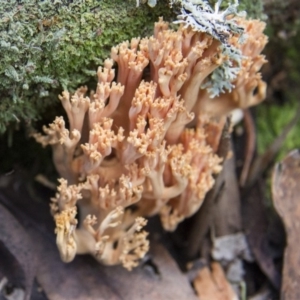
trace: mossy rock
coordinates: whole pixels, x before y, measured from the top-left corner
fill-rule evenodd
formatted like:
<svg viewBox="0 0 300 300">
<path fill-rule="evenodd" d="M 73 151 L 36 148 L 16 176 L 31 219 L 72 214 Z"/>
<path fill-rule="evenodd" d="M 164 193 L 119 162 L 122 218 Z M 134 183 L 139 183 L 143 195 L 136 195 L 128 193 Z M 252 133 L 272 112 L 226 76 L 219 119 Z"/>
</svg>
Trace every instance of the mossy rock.
<svg viewBox="0 0 300 300">
<path fill-rule="evenodd" d="M 63 89 L 73 90 L 79 86 L 91 80 L 96 73 L 96 69 L 109 54 L 111 47 L 125 40 L 129 40 L 133 37 L 144 36 L 152 33 L 154 23 L 162 15 L 167 19 L 171 19 L 171 12 L 167 1 L 159 1 L 155 8 L 151 8 L 146 4 L 136 7 L 136 1 L 111 0 L 54 0 L 34 0 L 12 1 L 0 0 L 0 91 L 1 95 L 0 112 L 0 132 L 4 132 L 8 124 L 20 120 L 30 122 L 39 118 L 48 107 L 56 103 L 58 93 Z"/>
</svg>

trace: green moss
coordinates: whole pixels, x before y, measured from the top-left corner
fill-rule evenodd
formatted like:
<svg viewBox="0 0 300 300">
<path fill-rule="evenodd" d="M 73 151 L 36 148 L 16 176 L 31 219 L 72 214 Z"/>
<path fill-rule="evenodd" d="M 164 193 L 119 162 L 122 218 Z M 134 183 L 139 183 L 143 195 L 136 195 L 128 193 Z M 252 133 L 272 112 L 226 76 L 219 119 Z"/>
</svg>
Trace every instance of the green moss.
<svg viewBox="0 0 300 300">
<path fill-rule="evenodd" d="M 263 1 L 261 0 L 240 0 L 239 3 L 239 11 L 245 11 L 247 12 L 247 16 L 248 18 L 257 19 L 262 19 L 263 17 Z M 234 2 L 230 0 L 223 0 L 221 6 L 223 9 L 229 6 L 228 5 L 228 4 Z M 209 0 L 209 2 L 213 5 L 218 1 L 216 0 Z"/>
<path fill-rule="evenodd" d="M 247 16 L 250 18 L 256 19 L 260 19 L 264 18 L 263 13 L 263 4 L 262 0 L 241 0 L 240 3 L 240 10 L 245 11 L 247 12 Z"/>
<path fill-rule="evenodd" d="M 272 143 L 281 133 L 283 129 L 295 115 L 298 105 L 297 100 L 292 100 L 282 105 L 270 104 L 266 103 L 257 107 L 257 138 L 258 150 L 260 154 L 264 153 L 266 150 Z M 298 122 L 293 128 L 288 135 L 282 146 L 280 151 L 277 157 L 277 161 L 283 159 L 288 152 L 292 150 L 300 147 L 300 123 Z"/>
<path fill-rule="evenodd" d="M 96 67 L 108 56 L 112 46 L 122 41 L 138 36 L 143 36 L 152 32 L 154 22 L 162 15 L 167 19 L 171 18 L 171 12 L 166 1 L 159 1 L 158 5 L 153 9 L 144 4 L 136 8 L 136 1 L 110 0 L 72 0 L 35 0 L 0 0 L 0 91 L 1 95 L 0 112 L 0 132 L 4 132 L 9 123 L 24 120 L 28 122 L 38 119 L 45 110 L 57 101 L 57 94 L 63 89 L 73 90 L 80 85 L 89 81 L 95 75 Z"/>
</svg>

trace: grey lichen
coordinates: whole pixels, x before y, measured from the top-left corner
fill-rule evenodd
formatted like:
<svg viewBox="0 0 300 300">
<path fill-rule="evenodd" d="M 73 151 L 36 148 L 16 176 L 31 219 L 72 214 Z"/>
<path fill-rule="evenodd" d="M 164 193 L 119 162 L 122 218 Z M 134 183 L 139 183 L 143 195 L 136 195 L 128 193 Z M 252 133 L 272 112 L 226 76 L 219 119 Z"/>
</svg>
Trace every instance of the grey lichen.
<svg viewBox="0 0 300 300">
<path fill-rule="evenodd" d="M 223 54 L 228 56 L 229 59 L 227 60 L 212 73 L 208 81 L 205 82 L 202 86 L 203 89 L 207 89 L 209 93 L 211 98 L 218 96 L 220 93 L 224 93 L 227 91 L 231 91 L 233 87 L 232 83 L 236 78 L 240 70 L 240 66 L 242 58 L 242 54 L 240 50 L 234 47 L 225 44 L 221 46 L 223 50 Z"/>
<path fill-rule="evenodd" d="M 196 31 L 204 32 L 210 35 L 215 39 L 220 41 L 223 54 L 229 58 L 221 66 L 216 69 L 202 87 L 208 89 L 211 97 L 214 97 L 226 91 L 230 91 L 233 87 L 232 83 L 239 72 L 242 59 L 242 55 L 241 51 L 231 44 L 228 40 L 234 35 L 240 37 L 238 42 L 243 43 L 243 35 L 244 29 L 237 24 L 235 16 L 240 16 L 245 15 L 245 12 L 238 12 L 239 1 L 235 0 L 234 3 L 229 3 L 227 7 L 223 9 L 221 9 L 222 0 L 218 0 L 215 4 L 213 9 L 208 0 L 170 0 L 171 4 L 180 4 L 181 8 L 181 12 L 176 23 L 182 24 L 186 27 L 191 26 L 195 32 Z"/>
<path fill-rule="evenodd" d="M 170 3 L 172 4 L 177 3 L 181 3 L 181 13 L 178 17 L 179 20 L 175 22 L 178 23 L 183 24 L 186 26 L 190 26 L 196 31 L 206 32 L 224 44 L 226 44 L 229 37 L 234 33 L 239 34 L 243 34 L 243 29 L 236 24 L 234 19 L 227 17 L 233 16 L 238 14 L 238 0 L 234 4 L 230 4 L 226 9 L 222 10 L 220 8 L 222 1 L 223 0 L 219 0 L 215 3 L 214 10 L 211 6 L 207 0 L 175 0 Z"/>
</svg>

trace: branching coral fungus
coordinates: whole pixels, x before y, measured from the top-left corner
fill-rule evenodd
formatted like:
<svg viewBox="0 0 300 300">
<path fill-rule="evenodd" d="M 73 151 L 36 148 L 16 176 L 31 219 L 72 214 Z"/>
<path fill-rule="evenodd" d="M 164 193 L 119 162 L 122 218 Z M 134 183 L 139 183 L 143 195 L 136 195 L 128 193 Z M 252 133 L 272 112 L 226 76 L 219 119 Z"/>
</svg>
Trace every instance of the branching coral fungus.
<svg viewBox="0 0 300 300">
<path fill-rule="evenodd" d="M 176 31 L 168 30 L 168 24 L 161 20 L 155 24 L 154 34 L 151 38 L 135 39 L 112 48 L 111 55 L 98 70 L 98 82 L 96 90 L 87 95 L 87 87 L 81 87 L 72 95 L 65 91 L 59 98 L 65 108 L 69 121 L 69 131 L 65 126 L 63 118 L 58 118 L 48 127 L 43 128 L 46 135 L 35 134 L 35 138 L 44 146 L 52 145 L 54 162 L 61 176 L 60 185 L 51 205 L 56 225 L 57 243 L 62 259 L 67 262 L 72 260 L 76 254 L 89 253 L 101 262 L 108 265 L 122 263 L 125 268 L 131 270 L 145 254 L 148 249 L 147 233 L 142 229 L 146 223 L 145 217 L 160 214 L 163 227 L 167 230 L 174 230 L 181 221 L 195 213 L 201 205 L 206 194 L 214 185 L 214 175 L 220 172 L 222 160 L 216 154 L 227 111 L 217 115 L 212 111 L 201 108 L 201 87 L 215 69 L 229 59 L 221 50 L 221 42 L 210 35 L 182 26 Z M 249 59 L 250 67 L 246 63 L 241 76 L 249 76 L 258 82 L 260 78 L 256 73 L 263 60 L 259 57 L 260 47 Z M 245 80 L 246 87 L 238 77 L 236 84 L 236 93 L 244 91 L 252 98 L 255 85 Z M 255 46 L 245 43 L 242 50 L 246 52 Z M 251 40 L 255 30 L 249 30 L 248 35 Z M 115 61 L 118 67 L 116 76 L 113 67 Z M 233 33 L 229 40 L 234 42 L 236 37 Z"/>
</svg>

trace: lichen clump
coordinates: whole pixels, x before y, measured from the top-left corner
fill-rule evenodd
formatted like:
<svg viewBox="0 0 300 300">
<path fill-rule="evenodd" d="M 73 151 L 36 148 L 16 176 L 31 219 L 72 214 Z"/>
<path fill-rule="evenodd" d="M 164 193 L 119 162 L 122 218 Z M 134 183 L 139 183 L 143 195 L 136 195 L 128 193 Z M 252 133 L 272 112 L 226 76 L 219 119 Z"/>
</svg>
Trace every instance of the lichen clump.
<svg viewBox="0 0 300 300">
<path fill-rule="evenodd" d="M 54 122 L 44 129 L 45 135 L 37 134 L 34 136 L 43 146 L 52 145 L 54 162 L 61 177 L 57 193 L 51 204 L 52 213 L 56 223 L 57 244 L 63 261 L 71 261 L 76 254 L 89 253 L 93 255 L 101 262 L 108 265 L 121 263 L 130 271 L 145 254 L 149 247 L 146 233 L 143 229 L 146 223 L 145 217 L 159 215 L 165 230 L 173 231 L 181 221 L 195 213 L 201 205 L 207 192 L 211 189 L 215 181 L 214 176 L 220 172 L 222 159 L 216 154 L 219 144 L 226 117 L 233 107 L 243 107 L 254 104 L 252 100 L 254 89 L 258 87 L 261 81 L 257 73 L 259 66 L 253 58 L 245 68 L 248 74 L 256 73 L 250 85 L 236 84 L 236 90 L 245 92 L 250 97 L 239 99 L 245 95 L 234 91 L 226 93 L 228 108 L 212 110 L 204 96 L 205 104 L 201 109 L 201 97 L 203 84 L 210 80 L 210 75 L 230 58 L 223 53 L 220 41 L 206 33 L 193 30 L 190 26 L 182 26 L 176 31 L 170 30 L 167 23 L 161 20 L 155 24 L 153 36 L 141 39 L 136 38 L 113 47 L 111 51 L 111 59 L 107 59 L 97 72 L 98 80 L 97 88 L 88 95 L 86 87 L 81 87 L 72 95 L 66 91 L 59 97 L 70 121 L 68 130 L 62 117 L 57 117 Z M 242 26 L 249 31 L 249 45 L 253 48 L 249 28 L 251 21 L 244 20 Z M 262 27 L 253 22 L 259 36 L 263 36 Z M 236 80 L 245 75 L 242 68 Z M 241 51 L 248 50 L 246 41 Z M 235 43 L 235 34 L 228 39 Z M 114 63 L 118 64 L 117 76 L 114 67 Z"/>
</svg>

